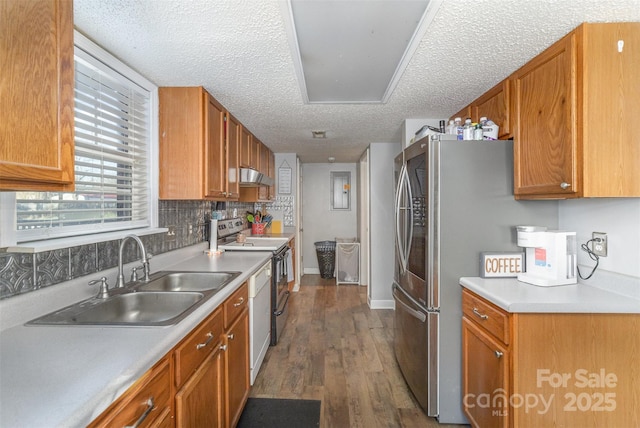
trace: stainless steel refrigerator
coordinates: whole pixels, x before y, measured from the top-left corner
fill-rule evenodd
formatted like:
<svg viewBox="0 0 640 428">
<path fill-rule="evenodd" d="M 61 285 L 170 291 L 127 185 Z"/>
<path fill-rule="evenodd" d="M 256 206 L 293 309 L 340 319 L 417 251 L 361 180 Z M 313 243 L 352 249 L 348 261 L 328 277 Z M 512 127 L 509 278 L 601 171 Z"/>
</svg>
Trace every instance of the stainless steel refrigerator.
<svg viewBox="0 0 640 428">
<path fill-rule="evenodd" d="M 395 160 L 394 170 L 396 185 L 395 203 L 396 257 L 393 290 L 395 305 L 394 345 L 396 358 L 406 381 L 417 400 L 429 416 L 437 417 L 441 423 L 468 423 L 462 411 L 461 346 L 461 289 L 458 279 L 463 276 L 479 276 L 479 254 L 484 251 L 517 251 L 515 225 L 542 225 L 553 229 L 558 227 L 558 206 L 556 201 L 515 201 L 513 195 L 513 154 L 512 141 L 459 141 L 449 135 L 433 135 L 416 142 L 404 150 Z"/>
</svg>

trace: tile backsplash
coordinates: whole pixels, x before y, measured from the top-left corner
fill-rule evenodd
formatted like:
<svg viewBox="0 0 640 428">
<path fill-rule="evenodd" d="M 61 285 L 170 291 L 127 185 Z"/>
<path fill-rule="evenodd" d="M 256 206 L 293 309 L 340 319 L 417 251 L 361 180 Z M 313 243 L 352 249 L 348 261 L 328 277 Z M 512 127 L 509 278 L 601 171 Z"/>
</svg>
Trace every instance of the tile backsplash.
<svg viewBox="0 0 640 428">
<path fill-rule="evenodd" d="M 0 253 L 0 299 L 32 291 L 80 277 L 94 274 L 100 271 L 117 266 L 120 240 L 115 240 L 31 254 L 19 253 Z M 170 237 L 165 233 L 140 236 L 146 250 L 149 254 L 159 254 L 200 243 L 208 239 L 208 222 L 212 210 L 216 208 L 216 203 L 207 201 L 159 201 L 159 227 L 175 226 L 175 235 Z M 125 264 L 139 259 L 139 250 L 132 242 L 125 245 L 123 257 Z M 254 210 L 254 204 L 230 202 L 225 205 L 228 216 L 235 208 L 239 214 Z"/>
</svg>

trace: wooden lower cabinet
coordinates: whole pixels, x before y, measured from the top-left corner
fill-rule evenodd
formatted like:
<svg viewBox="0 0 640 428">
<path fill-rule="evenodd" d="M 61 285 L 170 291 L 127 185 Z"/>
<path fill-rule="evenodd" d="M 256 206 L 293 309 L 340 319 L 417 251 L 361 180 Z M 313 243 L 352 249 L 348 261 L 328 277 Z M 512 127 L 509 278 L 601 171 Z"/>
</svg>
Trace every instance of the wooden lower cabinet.
<svg viewBox="0 0 640 428">
<path fill-rule="evenodd" d="M 509 379 L 509 352 L 504 344 L 493 337 L 465 317 L 463 317 L 463 365 L 464 369 L 463 384 L 465 413 L 473 426 L 480 427 L 509 427 L 508 413 Z M 496 400 L 489 405 L 485 405 L 487 399 Z"/>
<path fill-rule="evenodd" d="M 225 373 L 226 385 L 226 416 L 229 427 L 236 427 L 249 395 L 250 383 L 250 359 L 249 336 L 248 291 L 246 283 L 226 300 L 224 305 L 226 325 L 223 341 L 226 346 Z"/>
<path fill-rule="evenodd" d="M 475 427 L 629 427 L 640 425 L 640 396 L 638 389 L 640 376 L 640 314 L 538 313 L 508 313 L 466 289 L 463 293 L 463 406 L 470 423 Z M 504 340 L 498 338 L 505 333 Z"/>
<path fill-rule="evenodd" d="M 222 344 L 223 324 L 223 313 L 222 308 L 218 308 L 178 345 L 174 352 L 177 393 L 175 397 L 176 428 L 197 427 L 201 426 L 212 427 L 224 427 L 224 414 L 224 348 Z"/>
<path fill-rule="evenodd" d="M 171 399 L 171 380 L 170 359 L 166 356 L 135 383 L 127 391 L 87 427 L 91 428 L 123 426 L 154 427 L 173 427 Z"/>
<path fill-rule="evenodd" d="M 175 399 L 176 409 L 176 428 L 199 427 L 224 427 L 224 350 L 217 340 L 216 348 L 176 395 Z"/>
</svg>

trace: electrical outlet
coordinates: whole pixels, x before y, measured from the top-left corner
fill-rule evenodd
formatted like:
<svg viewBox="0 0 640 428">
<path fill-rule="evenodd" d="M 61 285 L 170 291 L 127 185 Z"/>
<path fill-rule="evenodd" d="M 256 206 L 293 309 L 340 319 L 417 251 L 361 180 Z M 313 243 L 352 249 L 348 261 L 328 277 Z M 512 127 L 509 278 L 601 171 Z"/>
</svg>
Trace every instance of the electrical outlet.
<svg viewBox="0 0 640 428">
<path fill-rule="evenodd" d="M 176 240 L 176 226 L 174 225 L 169 225 L 168 228 L 167 236 L 166 240 L 171 242 Z"/>
<path fill-rule="evenodd" d="M 607 234 L 602 232 L 593 232 L 592 235 L 593 242 L 592 243 L 592 249 L 593 253 L 601 257 L 606 257 L 608 249 L 608 241 Z"/>
<path fill-rule="evenodd" d="M 193 233 L 193 226 L 192 224 L 188 224 L 188 235 L 192 235 Z"/>
</svg>

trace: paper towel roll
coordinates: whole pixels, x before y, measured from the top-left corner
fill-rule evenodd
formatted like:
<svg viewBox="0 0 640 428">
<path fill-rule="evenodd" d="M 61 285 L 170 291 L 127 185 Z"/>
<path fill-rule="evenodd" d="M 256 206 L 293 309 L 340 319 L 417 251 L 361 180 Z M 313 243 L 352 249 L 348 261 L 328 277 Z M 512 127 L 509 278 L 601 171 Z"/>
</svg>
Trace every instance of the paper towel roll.
<svg viewBox="0 0 640 428">
<path fill-rule="evenodd" d="M 210 242 L 209 249 L 212 253 L 213 252 L 217 251 L 217 239 L 218 221 L 217 219 L 213 219 L 211 220 L 210 229 Z"/>
</svg>

